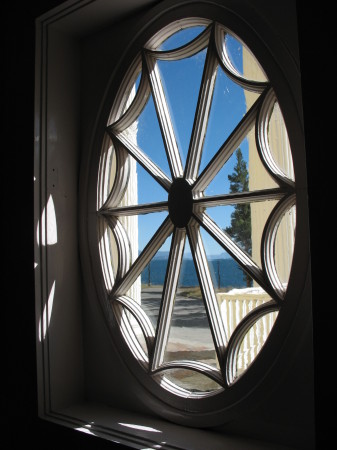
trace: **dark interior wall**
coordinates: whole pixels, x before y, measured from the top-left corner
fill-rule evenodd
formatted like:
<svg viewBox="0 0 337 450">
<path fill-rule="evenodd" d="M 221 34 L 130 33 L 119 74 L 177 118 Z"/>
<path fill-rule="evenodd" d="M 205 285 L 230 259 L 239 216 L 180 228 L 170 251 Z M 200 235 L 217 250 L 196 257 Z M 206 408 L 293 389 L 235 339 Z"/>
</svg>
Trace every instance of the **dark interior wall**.
<svg viewBox="0 0 337 450">
<path fill-rule="evenodd" d="M 63 2 L 45 0 L 41 1 L 7 3 L 4 8 L 5 50 L 2 67 L 5 77 L 3 88 L 6 98 L 4 112 L 5 124 L 2 145 L 5 161 L 2 166 L 3 196 L 7 201 L 3 210 L 3 239 L 5 243 L 3 257 L 5 272 L 2 298 L 6 305 L 6 313 L 1 316 L 6 322 L 6 332 L 7 368 L 6 401 L 7 431 L 10 435 L 13 449 L 19 441 L 34 444 L 36 448 L 45 448 L 48 440 L 48 449 L 58 448 L 66 442 L 71 447 L 79 445 L 83 448 L 116 448 L 113 444 L 101 440 L 98 447 L 98 439 L 37 419 L 35 354 L 33 242 L 33 169 L 34 50 L 34 18 Z M 334 220 L 331 215 L 334 205 L 330 193 L 333 189 L 334 167 L 332 163 L 334 152 L 333 128 L 329 107 L 333 101 L 326 87 L 333 83 L 333 71 L 331 63 L 333 27 L 329 26 L 329 12 L 303 2 L 298 2 L 298 17 L 307 157 L 313 281 L 314 341 L 316 402 L 317 448 L 325 448 L 330 434 L 332 418 L 325 414 L 332 390 L 333 354 L 331 350 L 334 305 L 332 266 L 328 264 L 326 245 L 330 250 L 334 242 Z"/>
<path fill-rule="evenodd" d="M 332 86 L 328 81 L 332 65 L 334 43 L 332 19 L 325 2 L 320 7 L 304 1 L 298 1 L 298 19 L 302 86 L 307 162 L 312 275 L 313 309 L 313 331 L 315 398 L 315 410 L 317 437 L 317 449 L 329 448 L 334 428 L 331 410 L 333 378 L 332 364 L 336 308 L 334 289 L 335 267 L 328 262 L 331 261 L 329 254 L 336 251 L 334 234 L 335 224 L 331 207 L 335 202 L 332 196 L 334 191 L 335 167 L 332 161 L 334 141 L 329 131 L 334 128 L 330 105 L 334 96 L 329 94 Z M 324 65 L 317 64 L 318 59 Z"/>
<path fill-rule="evenodd" d="M 35 234 L 33 208 L 34 112 L 35 48 L 35 19 L 64 1 L 57 0 L 34 0 L 29 2 L 21 1 L 4 2 L 1 9 L 4 50 L 1 68 L 4 77 L 2 87 L 5 100 L 3 111 L 4 129 L 2 148 L 5 159 L 1 167 L 2 188 L 7 197 L 3 212 L 8 211 L 8 220 L 4 221 L 2 226 L 3 240 L 4 279 L 8 285 L 4 287 L 2 298 L 7 307 L 2 315 L 5 327 L 5 337 L 6 361 L 1 365 L 6 373 L 4 388 L 5 393 L 4 410 L 6 437 L 3 444 L 9 449 L 16 449 L 31 445 L 36 449 L 56 450 L 66 443 L 68 448 L 95 449 L 125 449 L 130 448 L 100 439 L 39 419 L 37 415 L 37 404 L 34 297 L 34 249 L 33 242 Z"/>
</svg>

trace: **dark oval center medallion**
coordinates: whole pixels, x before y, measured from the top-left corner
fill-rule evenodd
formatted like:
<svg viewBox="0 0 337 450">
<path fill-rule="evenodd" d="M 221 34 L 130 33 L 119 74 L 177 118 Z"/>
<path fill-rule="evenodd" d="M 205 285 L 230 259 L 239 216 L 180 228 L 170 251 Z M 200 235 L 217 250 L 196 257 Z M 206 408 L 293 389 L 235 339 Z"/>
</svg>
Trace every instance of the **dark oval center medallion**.
<svg viewBox="0 0 337 450">
<path fill-rule="evenodd" d="M 191 185 L 183 178 L 176 178 L 173 182 L 170 189 L 168 199 L 169 214 L 171 219 L 173 223 L 176 227 L 181 228 L 186 227 L 191 217 L 193 208 L 192 193 Z"/>
</svg>

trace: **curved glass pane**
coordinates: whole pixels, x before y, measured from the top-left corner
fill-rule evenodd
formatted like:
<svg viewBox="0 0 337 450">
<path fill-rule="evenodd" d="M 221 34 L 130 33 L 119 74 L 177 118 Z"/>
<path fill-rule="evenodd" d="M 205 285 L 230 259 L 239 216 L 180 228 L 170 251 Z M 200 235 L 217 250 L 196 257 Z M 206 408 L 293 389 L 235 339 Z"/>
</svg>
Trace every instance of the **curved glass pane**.
<svg viewBox="0 0 337 450">
<path fill-rule="evenodd" d="M 267 339 L 275 323 L 278 313 L 279 312 L 273 312 L 265 315 L 256 321 L 246 334 L 241 344 L 238 354 L 236 364 L 236 371 L 235 378 L 237 378 L 243 374 L 251 364 L 261 350 Z M 249 308 L 254 305 L 248 305 Z"/>
<path fill-rule="evenodd" d="M 294 173 L 292 157 L 291 153 L 289 140 L 283 117 L 282 113 L 279 106 L 278 102 L 276 102 L 272 111 L 269 122 L 268 131 L 268 144 L 274 159 L 277 165 L 283 172 L 290 179 L 294 180 Z"/>
<path fill-rule="evenodd" d="M 115 149 L 109 136 L 105 136 L 103 143 L 100 157 L 99 168 L 99 173 L 97 187 L 97 209 L 103 206 L 107 199 L 112 189 L 116 176 L 116 156 Z"/>
<path fill-rule="evenodd" d="M 198 392 L 211 392 L 215 390 L 222 390 L 222 387 L 217 383 L 208 377 L 196 371 L 187 369 L 168 369 L 170 370 L 165 370 L 165 374 L 161 376 L 175 384 L 180 387 L 189 391 Z"/>
<path fill-rule="evenodd" d="M 232 35 L 228 33 L 225 34 L 224 45 L 227 53 L 233 66 L 240 75 L 249 80 L 263 82 L 268 81 L 266 76 L 263 70 L 257 60 L 251 52 L 246 45 Z"/>
<path fill-rule="evenodd" d="M 296 206 L 293 206 L 290 210 L 286 212 L 282 218 L 277 231 L 275 243 L 275 260 L 276 270 L 279 278 L 284 287 L 287 286 L 292 265 L 292 261 L 295 241 L 296 221 Z"/>
<path fill-rule="evenodd" d="M 158 48 L 158 50 L 165 51 L 169 51 L 187 44 L 194 39 L 201 33 L 203 32 L 206 27 L 204 26 L 195 26 L 193 27 L 185 28 L 175 33 L 169 37 L 164 41 L 161 44 Z"/>
<path fill-rule="evenodd" d="M 99 248 L 100 257 L 105 285 L 107 290 L 111 291 L 115 281 L 118 268 L 119 259 L 118 256 L 118 250 L 116 240 L 110 228 L 106 222 L 102 218 L 98 224 Z"/>
</svg>

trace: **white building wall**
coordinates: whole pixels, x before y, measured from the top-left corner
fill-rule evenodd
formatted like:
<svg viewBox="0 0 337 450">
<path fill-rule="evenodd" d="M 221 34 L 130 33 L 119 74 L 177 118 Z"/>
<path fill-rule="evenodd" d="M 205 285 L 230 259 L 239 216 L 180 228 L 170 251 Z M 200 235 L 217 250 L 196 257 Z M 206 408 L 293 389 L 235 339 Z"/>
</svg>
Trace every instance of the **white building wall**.
<svg viewBox="0 0 337 450">
<path fill-rule="evenodd" d="M 294 179 L 294 175 L 291 152 L 287 133 L 279 105 L 276 103 L 269 123 L 269 144 L 274 158 L 279 167 L 283 170 L 288 177 Z M 296 220 L 296 212 L 294 207 L 291 211 L 284 216 L 278 230 L 275 248 L 276 267 L 278 272 L 278 275 L 282 283 L 287 283 L 289 276 L 291 267 L 294 241 L 294 235 Z M 277 187 L 276 183 L 270 176 L 261 161 L 257 151 L 254 130 L 248 135 L 249 151 L 249 188 L 251 191 L 260 189 Z M 261 266 L 261 238 L 265 223 L 276 203 L 275 201 L 266 201 L 264 202 L 256 202 L 251 204 L 252 242 L 252 257 L 255 262 Z M 253 55 L 243 46 L 243 71 L 246 78 L 253 79 L 261 79 L 261 70 L 257 64 Z M 248 111 L 256 99 L 257 95 L 245 90 L 246 107 Z"/>
</svg>

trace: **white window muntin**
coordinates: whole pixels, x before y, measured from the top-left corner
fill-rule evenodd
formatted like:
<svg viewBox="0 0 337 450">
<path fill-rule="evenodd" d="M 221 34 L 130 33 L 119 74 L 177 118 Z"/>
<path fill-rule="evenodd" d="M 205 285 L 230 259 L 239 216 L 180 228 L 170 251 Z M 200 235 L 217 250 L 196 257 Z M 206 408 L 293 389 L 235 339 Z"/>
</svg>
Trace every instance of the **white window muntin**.
<svg viewBox="0 0 337 450">
<path fill-rule="evenodd" d="M 268 312 L 277 311 L 285 292 L 275 270 L 274 243 L 277 227 L 283 213 L 295 204 L 294 183 L 278 167 L 269 149 L 267 131 L 268 119 L 276 99 L 268 81 L 248 80 L 236 71 L 224 49 L 223 40 L 227 29 L 217 23 L 211 24 L 192 42 L 176 50 L 165 52 L 155 50 L 166 38 L 182 27 L 204 24 L 208 21 L 193 18 L 171 24 L 155 35 L 144 48 L 141 56 L 137 57 L 123 84 L 109 118 L 107 131 L 116 147 L 116 153 L 125 154 L 126 149 L 166 190 L 170 190 L 171 180 L 122 132 L 136 120 L 151 91 L 154 97 L 161 126 L 171 172 L 172 179 L 185 177 L 192 185 L 194 204 L 193 220 L 189 223 L 187 233 L 194 253 L 219 360 L 224 373 L 202 364 L 185 363 L 165 364 L 167 368 L 187 366 L 215 379 L 224 386 L 234 381 L 234 356 L 249 325 Z M 257 124 L 257 139 L 258 149 L 266 169 L 277 182 L 279 188 L 247 195 L 247 199 L 282 199 L 268 221 L 262 243 L 262 256 L 264 271 L 260 270 L 248 256 L 238 248 L 200 208 L 210 204 L 226 204 L 227 198 L 204 198 L 202 193 L 251 127 Z M 254 311 L 237 330 L 228 344 L 222 321 L 218 313 L 214 292 L 208 271 L 204 251 L 197 243 L 201 240 L 197 234 L 200 223 L 271 296 L 273 301 Z M 183 169 L 169 113 L 156 64 L 156 58 L 164 60 L 175 60 L 191 56 L 207 46 L 208 52 L 192 137 L 185 169 Z M 112 302 L 121 304 L 132 312 L 139 322 L 144 333 L 150 355 L 153 351 L 151 347 L 155 341 L 154 358 L 149 362 L 136 339 L 130 339 L 131 327 L 123 334 L 133 352 L 146 368 L 149 363 L 153 374 L 164 368 L 162 358 L 167 339 L 177 274 L 169 269 L 181 263 L 182 252 L 172 251 L 164 295 L 159 327 L 156 334 L 142 310 L 125 297 L 126 292 L 173 229 L 171 221 L 167 219 L 154 239 L 128 271 L 124 270 L 124 276 L 119 276 L 110 295 Z M 203 172 L 197 177 L 202 150 L 203 136 L 205 132 L 215 79 L 215 73 L 219 63 L 234 81 L 245 88 L 262 94 Z M 99 209 L 100 214 L 107 217 L 111 224 L 112 217 L 169 209 L 167 203 L 116 208 L 112 196 L 122 197 L 125 187 L 119 177 L 106 202 Z M 119 105 L 124 105 L 123 97 L 133 83 L 141 67 L 142 78 L 137 93 L 130 107 L 124 112 Z M 124 237 L 116 233 L 120 258 L 123 262 L 128 259 Z M 172 248 L 178 248 L 186 236 L 180 228 L 175 228 Z M 244 195 L 233 195 L 231 201 L 245 201 Z M 115 305 L 115 312 L 121 316 L 120 307 Z M 118 221 L 113 223 L 114 230 Z"/>
</svg>

